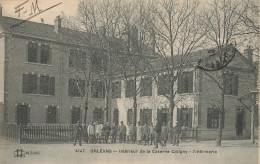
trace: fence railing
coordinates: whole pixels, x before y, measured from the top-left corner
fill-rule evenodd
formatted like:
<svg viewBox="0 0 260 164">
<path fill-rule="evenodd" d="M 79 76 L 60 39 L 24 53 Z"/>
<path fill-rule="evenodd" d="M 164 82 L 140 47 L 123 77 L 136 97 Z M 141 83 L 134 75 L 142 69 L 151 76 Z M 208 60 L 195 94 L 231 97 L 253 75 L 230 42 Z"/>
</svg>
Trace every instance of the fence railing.
<svg viewBox="0 0 260 164">
<path fill-rule="evenodd" d="M 0 130 L 1 138 L 9 141 L 16 142 L 20 143 L 20 126 L 19 126 L 15 124 L 0 124 Z"/>
<path fill-rule="evenodd" d="M 5 140 L 14 141 L 20 143 L 58 143 L 73 142 L 74 138 L 73 132 L 74 132 L 75 125 L 69 124 L 30 124 L 22 126 L 21 125 L 11 124 L 0 124 L 1 131 L 1 135 Z M 186 129 L 181 132 L 180 138 L 184 140 L 188 140 L 197 141 L 198 135 L 198 129 L 194 128 L 189 128 L 191 129 Z M 117 142 L 119 137 L 120 136 L 117 136 Z M 108 138 L 111 139 L 111 136 Z"/>
</svg>

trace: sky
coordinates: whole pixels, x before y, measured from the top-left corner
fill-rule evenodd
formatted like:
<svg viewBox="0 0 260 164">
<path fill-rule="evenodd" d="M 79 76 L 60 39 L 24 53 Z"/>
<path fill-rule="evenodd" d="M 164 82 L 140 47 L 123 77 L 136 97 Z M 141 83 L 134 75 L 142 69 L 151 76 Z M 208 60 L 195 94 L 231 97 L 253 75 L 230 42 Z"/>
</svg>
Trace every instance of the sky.
<svg viewBox="0 0 260 164">
<path fill-rule="evenodd" d="M 59 4 L 59 5 L 48 10 L 38 15 L 31 19 L 29 20 L 32 21 L 37 22 L 41 22 L 41 18 L 43 18 L 45 24 L 54 24 L 54 19 L 63 12 L 66 16 L 75 16 L 76 14 L 77 7 L 78 3 L 78 0 L 30 0 L 26 3 L 24 5 L 20 6 L 20 17 L 18 15 L 18 11 L 16 14 L 15 11 L 19 8 L 15 9 L 16 5 L 17 6 L 28 0 L 1 0 L 0 1 L 1 6 L 2 4 L 3 10 L 3 16 L 6 16 L 21 19 L 26 19 L 30 17 L 31 10 L 32 6 L 32 3 L 37 4 L 34 2 L 38 1 L 38 6 L 40 10 L 43 10 L 53 6 L 57 4 Z M 36 7 L 36 13 L 38 13 L 38 9 Z M 21 9 L 23 6 L 25 8 Z M 28 11 L 25 13 L 23 12 Z"/>
</svg>

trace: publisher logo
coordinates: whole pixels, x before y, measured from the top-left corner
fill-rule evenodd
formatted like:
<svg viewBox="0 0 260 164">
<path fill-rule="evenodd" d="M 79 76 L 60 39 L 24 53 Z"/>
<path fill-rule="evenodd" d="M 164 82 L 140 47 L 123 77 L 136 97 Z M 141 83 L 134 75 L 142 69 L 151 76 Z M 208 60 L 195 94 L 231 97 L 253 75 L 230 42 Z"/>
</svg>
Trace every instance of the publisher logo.
<svg viewBox="0 0 260 164">
<path fill-rule="evenodd" d="M 25 157 L 25 151 L 24 153 L 23 149 L 16 149 L 16 151 L 14 151 L 14 157 Z"/>
</svg>

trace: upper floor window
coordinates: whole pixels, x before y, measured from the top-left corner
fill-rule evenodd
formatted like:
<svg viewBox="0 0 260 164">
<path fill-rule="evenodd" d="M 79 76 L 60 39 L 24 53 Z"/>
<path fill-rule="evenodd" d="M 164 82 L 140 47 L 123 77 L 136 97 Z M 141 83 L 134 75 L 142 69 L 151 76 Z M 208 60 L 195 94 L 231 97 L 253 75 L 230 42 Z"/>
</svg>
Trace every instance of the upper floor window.
<svg viewBox="0 0 260 164">
<path fill-rule="evenodd" d="M 35 43 L 28 43 L 27 47 L 28 49 L 28 53 L 27 51 L 28 55 L 27 53 L 28 62 L 38 63 L 45 64 L 51 64 L 51 53 L 50 46 L 46 45 L 37 46 L 39 45 Z"/>
<path fill-rule="evenodd" d="M 109 64 L 107 64 L 109 61 L 109 57 L 107 55 L 103 55 L 98 52 L 95 52 L 91 57 L 91 63 L 92 69 L 96 70 L 97 71 L 106 71 L 107 69 L 107 65 Z"/>
<path fill-rule="evenodd" d="M 74 97 L 84 97 L 85 95 L 85 81 L 80 79 L 69 79 L 69 96 Z"/>
<path fill-rule="evenodd" d="M 181 74 L 178 79 L 178 93 L 193 93 L 193 71 L 189 72 L 185 72 L 181 73 Z"/>
<path fill-rule="evenodd" d="M 116 81 L 118 82 L 113 82 L 112 85 L 112 98 L 121 98 L 121 81 Z"/>
<path fill-rule="evenodd" d="M 99 81 L 92 81 L 91 84 L 91 92 L 92 98 L 104 98 L 105 96 L 105 87 L 103 82 Z"/>
<path fill-rule="evenodd" d="M 46 123 L 57 123 L 57 107 L 55 106 L 48 106 L 47 110 L 46 119 Z"/>
<path fill-rule="evenodd" d="M 22 93 L 37 94 L 54 95 L 55 91 L 55 77 L 47 75 L 42 75 L 38 76 L 35 74 L 23 74 L 23 80 L 22 89 Z"/>
<path fill-rule="evenodd" d="M 223 76 L 224 80 L 223 78 L 224 82 L 224 94 L 227 95 L 234 95 L 234 96 L 238 95 L 238 75 L 237 75 L 230 73 L 224 73 L 224 78 Z"/>
<path fill-rule="evenodd" d="M 170 80 L 168 75 L 160 75 L 158 78 L 158 95 L 165 95 L 170 93 L 170 88 L 171 88 L 170 84 Z"/>
<path fill-rule="evenodd" d="M 86 66 L 86 53 L 81 51 L 72 50 L 71 52 L 70 50 L 69 63 L 69 67 L 77 68 L 80 69 L 84 69 Z"/>
<path fill-rule="evenodd" d="M 126 88 L 125 95 L 127 98 L 130 97 L 134 97 L 135 93 L 135 88 L 134 90 L 135 87 L 134 80 L 130 80 L 126 81 Z"/>
<path fill-rule="evenodd" d="M 149 77 L 145 77 L 147 78 L 142 78 L 141 81 L 141 94 L 140 92 L 141 96 L 152 96 L 152 79 Z"/>
</svg>

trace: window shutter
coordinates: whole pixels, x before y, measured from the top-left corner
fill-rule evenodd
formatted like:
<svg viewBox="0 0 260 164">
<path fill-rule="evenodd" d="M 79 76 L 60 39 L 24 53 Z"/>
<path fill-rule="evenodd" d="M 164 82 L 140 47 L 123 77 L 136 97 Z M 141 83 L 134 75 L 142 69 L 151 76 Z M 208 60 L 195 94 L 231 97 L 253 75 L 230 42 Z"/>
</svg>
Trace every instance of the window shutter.
<svg viewBox="0 0 260 164">
<path fill-rule="evenodd" d="M 178 93 L 182 93 L 182 82 L 181 78 L 182 80 L 182 75 L 180 73 L 180 76 L 179 76 L 177 84 L 178 88 Z"/>
<path fill-rule="evenodd" d="M 212 119 L 210 109 L 208 109 L 207 112 L 207 128 L 212 128 L 211 125 L 211 121 Z"/>
<path fill-rule="evenodd" d="M 47 64 L 52 64 L 52 47 L 49 47 L 49 63 Z"/>
<path fill-rule="evenodd" d="M 148 119 L 149 117 L 148 121 L 149 119 L 148 123 L 149 125 L 152 121 L 152 109 L 147 110 L 149 111 L 148 114 Z"/>
<path fill-rule="evenodd" d="M 55 77 L 50 77 L 50 81 L 49 92 L 50 95 L 54 95 L 55 91 Z"/>
<path fill-rule="evenodd" d="M 144 110 L 142 109 L 140 109 L 140 124 L 143 125 L 144 123 Z"/>
<path fill-rule="evenodd" d="M 188 75 L 188 93 L 193 93 L 193 72 L 189 72 Z"/>
<path fill-rule="evenodd" d="M 234 94 L 235 95 L 237 96 L 238 94 L 238 75 L 234 75 L 234 80 L 233 78 L 234 82 L 234 83 L 233 87 L 235 88 L 233 88 Z"/>
<path fill-rule="evenodd" d="M 22 93 L 28 93 L 28 74 L 23 74 L 23 80 L 22 89 Z"/>
<path fill-rule="evenodd" d="M 192 108 L 191 108 L 189 109 L 188 110 L 188 127 L 192 127 Z"/>
<path fill-rule="evenodd" d="M 182 119 L 183 115 L 182 117 L 183 112 L 182 114 L 182 110 L 183 109 L 179 108 L 177 110 L 177 120 L 182 126 Z"/>
</svg>

